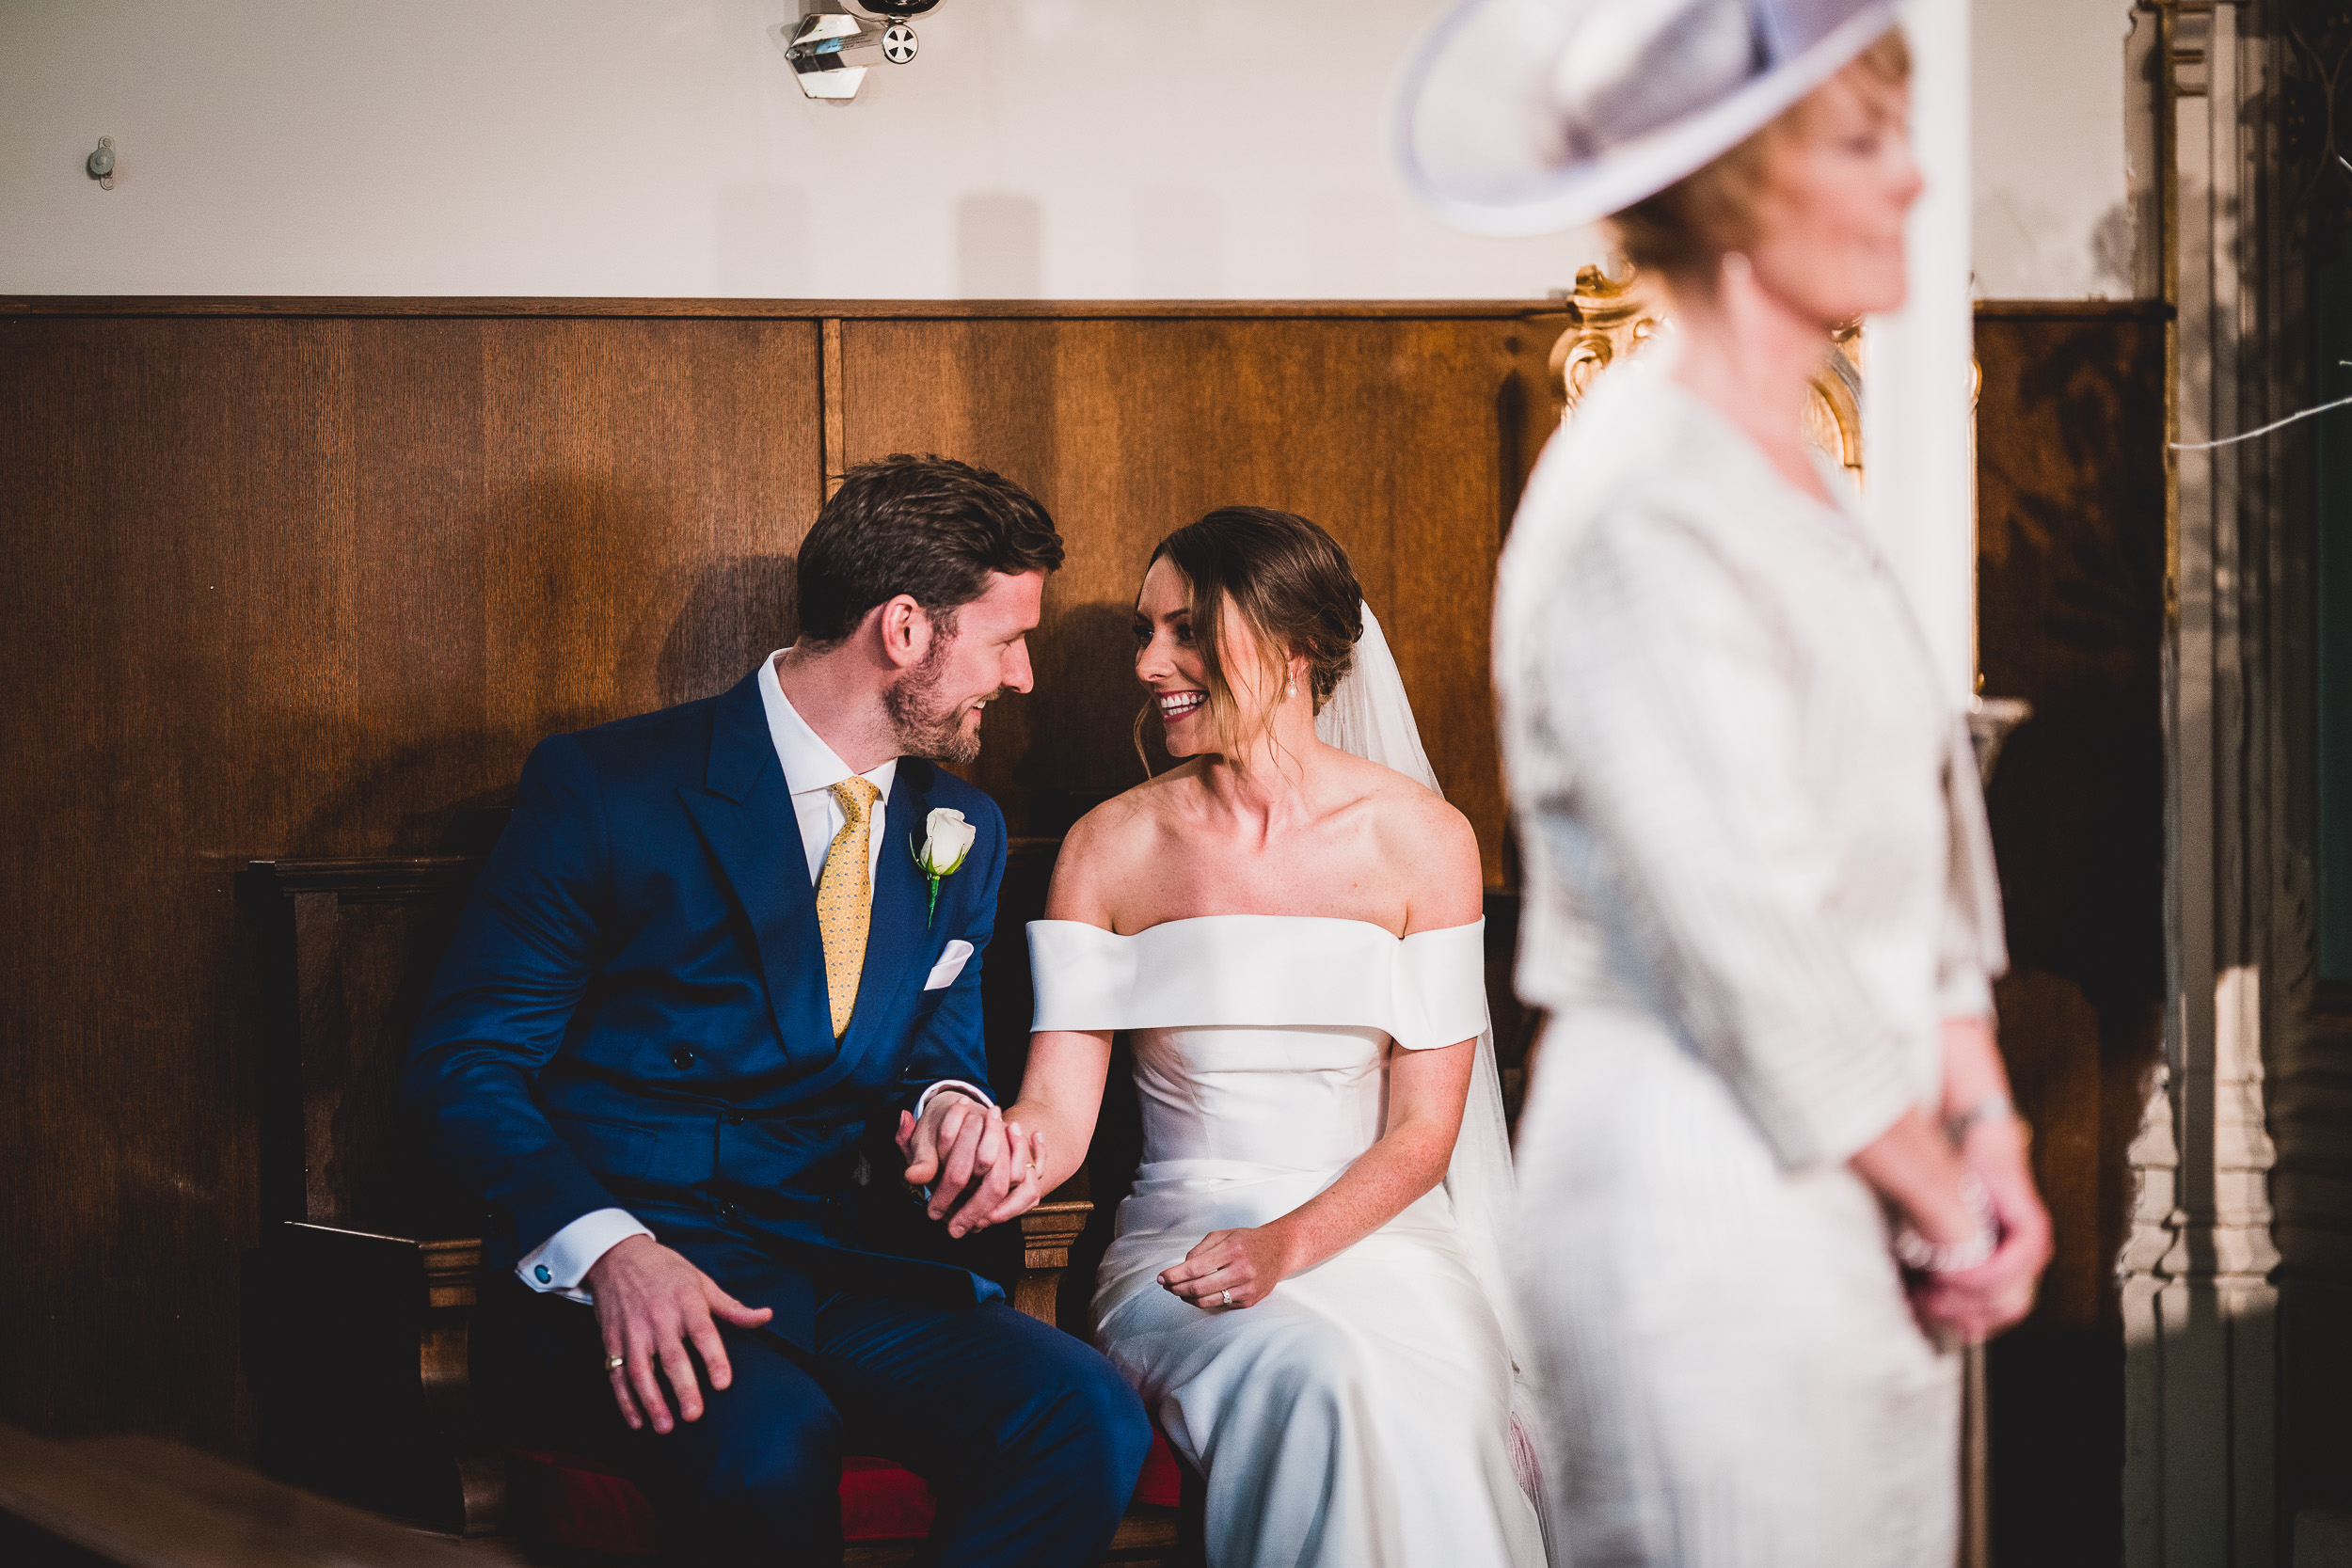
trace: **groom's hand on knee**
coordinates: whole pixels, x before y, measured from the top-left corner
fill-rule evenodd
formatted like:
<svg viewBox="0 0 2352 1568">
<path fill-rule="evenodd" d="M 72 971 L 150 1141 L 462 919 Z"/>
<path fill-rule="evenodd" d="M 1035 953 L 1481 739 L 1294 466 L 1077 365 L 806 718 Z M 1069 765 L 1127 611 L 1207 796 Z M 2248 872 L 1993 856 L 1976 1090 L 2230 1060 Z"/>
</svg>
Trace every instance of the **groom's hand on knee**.
<svg viewBox="0 0 2352 1568">
<path fill-rule="evenodd" d="M 614 1244 L 591 1267 L 584 1281 L 593 1296 L 608 1363 L 608 1374 L 618 1409 L 632 1431 L 649 1422 L 658 1433 L 669 1433 L 675 1423 L 662 1389 L 665 1382 L 677 1402 L 678 1418 L 699 1420 L 705 1404 L 689 1346 L 699 1355 L 713 1391 L 725 1389 L 732 1380 L 731 1367 L 714 1318 L 745 1329 L 764 1325 L 772 1315 L 771 1308 L 751 1308 L 733 1298 L 681 1255 L 641 1234 Z"/>
</svg>

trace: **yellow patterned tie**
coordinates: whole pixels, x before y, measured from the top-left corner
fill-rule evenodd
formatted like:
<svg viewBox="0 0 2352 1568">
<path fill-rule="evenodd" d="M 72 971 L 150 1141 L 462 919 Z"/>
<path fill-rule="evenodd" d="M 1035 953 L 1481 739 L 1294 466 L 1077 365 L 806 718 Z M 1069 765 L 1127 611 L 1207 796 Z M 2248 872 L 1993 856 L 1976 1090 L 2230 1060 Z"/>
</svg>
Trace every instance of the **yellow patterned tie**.
<svg viewBox="0 0 2352 1568">
<path fill-rule="evenodd" d="M 818 887 L 817 903 L 834 1032 L 838 1041 L 849 1025 L 862 974 L 870 925 L 870 807 L 880 795 L 879 787 L 866 778 L 853 776 L 830 786 L 845 816 L 845 823 L 832 841 Z"/>
</svg>

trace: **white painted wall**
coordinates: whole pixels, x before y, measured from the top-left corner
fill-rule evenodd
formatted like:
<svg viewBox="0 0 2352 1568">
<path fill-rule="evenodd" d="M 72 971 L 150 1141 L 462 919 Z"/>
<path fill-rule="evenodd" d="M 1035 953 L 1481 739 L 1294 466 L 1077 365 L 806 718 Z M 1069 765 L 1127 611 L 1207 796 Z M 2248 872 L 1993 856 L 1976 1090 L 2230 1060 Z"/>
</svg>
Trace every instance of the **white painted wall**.
<svg viewBox="0 0 2352 1568">
<path fill-rule="evenodd" d="M 798 0 L 0 0 L 0 292 L 1001 297 L 1533 297 L 1566 284 L 1601 248 L 1596 234 L 1505 242 L 1456 235 L 1422 212 L 1388 171 L 1380 138 L 1381 103 L 1409 42 L 1441 0 L 951 0 L 922 21 L 919 60 L 876 70 L 860 102 L 837 108 L 802 100 L 774 35 Z M 2126 293 L 2122 32 L 2128 0 L 1976 0 L 1976 263 L 1979 293 L 2003 297 Z M 102 193 L 80 167 L 99 135 L 114 136 L 122 162 L 116 190 Z"/>
<path fill-rule="evenodd" d="M 1455 234 L 1421 211 L 1387 170 L 1379 118 L 1391 77 L 1436 0 L 949 0 L 917 24 L 924 48 L 913 65 L 877 68 L 853 105 L 803 101 L 773 33 L 800 11 L 795 0 L 215 0 L 206 4 L 0 0 L 0 292 L 1001 297 L 1541 297 L 1597 252 L 1591 236 L 1503 242 Z M 102 193 L 80 166 L 102 134 L 119 150 L 118 188 Z"/>
<path fill-rule="evenodd" d="M 2139 239 L 2129 192 L 2126 50 L 2134 11 L 2131 0 L 1973 0 L 1973 248 L 1979 298 L 2126 298 L 2134 293 L 2136 245 Z"/>
</svg>

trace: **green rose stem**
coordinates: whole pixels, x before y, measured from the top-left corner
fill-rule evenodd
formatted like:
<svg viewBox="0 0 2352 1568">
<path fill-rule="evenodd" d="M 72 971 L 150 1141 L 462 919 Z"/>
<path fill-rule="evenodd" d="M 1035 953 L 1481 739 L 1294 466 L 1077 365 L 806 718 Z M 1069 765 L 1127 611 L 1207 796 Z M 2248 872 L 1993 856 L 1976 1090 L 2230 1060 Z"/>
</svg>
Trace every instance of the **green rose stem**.
<svg viewBox="0 0 2352 1568">
<path fill-rule="evenodd" d="M 928 928 L 932 923 L 943 879 L 958 871 L 969 852 L 969 847 L 957 857 L 955 863 L 945 867 L 937 867 L 927 858 L 926 849 L 920 838 L 910 835 L 911 855 L 914 863 L 927 879 L 929 896 L 926 924 Z"/>
</svg>

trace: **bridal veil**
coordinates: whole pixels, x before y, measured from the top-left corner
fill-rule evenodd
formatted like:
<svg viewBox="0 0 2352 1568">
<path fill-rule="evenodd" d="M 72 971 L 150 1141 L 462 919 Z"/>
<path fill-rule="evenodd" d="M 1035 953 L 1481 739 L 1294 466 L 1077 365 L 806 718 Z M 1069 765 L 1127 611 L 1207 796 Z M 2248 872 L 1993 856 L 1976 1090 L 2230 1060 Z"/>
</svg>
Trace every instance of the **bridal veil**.
<svg viewBox="0 0 2352 1568">
<path fill-rule="evenodd" d="M 1541 1472 L 1532 1445 L 1538 1431 L 1526 1374 L 1529 1359 L 1503 1256 L 1502 1228 L 1515 1210 L 1515 1180 L 1491 1022 L 1478 1037 L 1474 1066 L 1457 1141 L 1444 1183 L 1472 1270 L 1499 1319 L 1513 1365 L 1511 1451 L 1514 1468 L 1531 1498 L 1536 1498 Z M 1391 769 L 1443 794 L 1422 745 L 1398 667 L 1372 609 L 1365 604 L 1351 671 L 1339 684 L 1314 721 L 1319 739 Z"/>
</svg>

